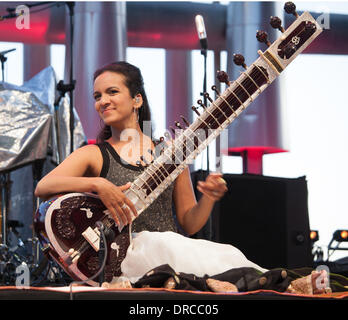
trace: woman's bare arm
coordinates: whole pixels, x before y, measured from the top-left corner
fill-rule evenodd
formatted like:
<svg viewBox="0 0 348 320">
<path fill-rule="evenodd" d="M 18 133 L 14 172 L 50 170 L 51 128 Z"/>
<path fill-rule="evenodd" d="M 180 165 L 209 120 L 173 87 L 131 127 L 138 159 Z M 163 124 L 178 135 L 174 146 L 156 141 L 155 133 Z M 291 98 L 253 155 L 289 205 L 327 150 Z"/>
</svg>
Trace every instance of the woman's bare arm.
<svg viewBox="0 0 348 320">
<path fill-rule="evenodd" d="M 216 201 L 220 200 L 227 190 L 225 181 L 221 178 L 221 174 L 210 174 L 205 181 L 200 181 L 197 186 L 198 189 L 203 195 L 197 203 L 193 189 L 189 170 L 185 169 L 178 177 L 175 182 L 174 191 L 174 200 L 176 211 L 178 221 L 185 231 L 190 235 L 194 234 L 200 230 L 206 223 L 210 215 Z"/>
<path fill-rule="evenodd" d="M 72 192 L 93 192 L 97 193 L 99 197 L 111 214 L 115 220 L 119 225 L 118 217 L 120 217 L 124 224 L 130 223 L 132 220 L 129 208 L 122 208 L 125 203 L 130 208 L 136 217 L 137 213 L 133 203 L 127 198 L 123 192 L 130 187 L 130 183 L 122 186 L 117 186 L 104 178 L 99 177 L 103 162 L 101 153 L 98 147 L 94 145 L 90 145 L 78 149 L 70 155 L 57 167 L 40 180 L 35 191 L 35 196 L 39 197 L 43 199 L 47 199 L 57 194 Z"/>
<path fill-rule="evenodd" d="M 96 179 L 98 176 L 97 170 L 101 171 L 102 161 L 102 157 L 97 146 L 90 145 L 78 149 L 71 154 L 58 166 L 41 179 L 38 184 L 35 191 L 35 196 L 45 199 L 60 193 L 73 192 L 96 192 Z"/>
</svg>

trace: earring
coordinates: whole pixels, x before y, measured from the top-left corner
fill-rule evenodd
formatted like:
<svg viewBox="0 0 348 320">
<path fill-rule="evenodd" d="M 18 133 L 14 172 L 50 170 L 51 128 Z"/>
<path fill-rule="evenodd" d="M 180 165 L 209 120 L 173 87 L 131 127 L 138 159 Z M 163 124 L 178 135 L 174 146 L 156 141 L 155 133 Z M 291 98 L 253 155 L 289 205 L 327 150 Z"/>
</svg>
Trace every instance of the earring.
<svg viewBox="0 0 348 320">
<path fill-rule="evenodd" d="M 137 108 L 133 108 L 133 110 L 136 115 L 136 121 L 138 124 L 139 120 L 139 113 Z"/>
</svg>

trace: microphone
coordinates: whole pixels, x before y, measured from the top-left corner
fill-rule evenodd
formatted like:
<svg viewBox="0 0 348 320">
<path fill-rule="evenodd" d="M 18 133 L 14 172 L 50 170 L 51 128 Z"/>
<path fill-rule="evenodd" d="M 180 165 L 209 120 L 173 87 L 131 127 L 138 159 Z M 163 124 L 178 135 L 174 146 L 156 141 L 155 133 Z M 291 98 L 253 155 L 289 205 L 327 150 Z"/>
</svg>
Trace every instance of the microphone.
<svg viewBox="0 0 348 320">
<path fill-rule="evenodd" d="M 15 49 L 16 48 L 12 49 L 0 52 L 0 55 L 4 55 L 8 53 L 17 50 Z"/>
<path fill-rule="evenodd" d="M 207 50 L 208 46 L 207 37 L 204 22 L 203 17 L 200 15 L 196 15 L 195 19 L 196 27 L 201 46 L 202 49 Z"/>
</svg>

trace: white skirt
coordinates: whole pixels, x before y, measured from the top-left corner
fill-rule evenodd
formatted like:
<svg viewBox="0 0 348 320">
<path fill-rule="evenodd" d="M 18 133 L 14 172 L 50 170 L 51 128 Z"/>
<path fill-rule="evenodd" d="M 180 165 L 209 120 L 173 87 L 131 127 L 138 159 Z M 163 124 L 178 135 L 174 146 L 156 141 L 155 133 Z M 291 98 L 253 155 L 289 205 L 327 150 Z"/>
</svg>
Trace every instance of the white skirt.
<svg viewBox="0 0 348 320">
<path fill-rule="evenodd" d="M 199 277 L 206 275 L 211 276 L 224 272 L 233 268 L 246 267 L 251 267 L 266 273 L 267 270 L 248 260 L 244 254 L 238 249 L 230 245 L 217 243 L 210 241 L 185 237 L 177 233 L 171 232 L 154 232 L 144 231 L 133 235 L 132 242 L 128 249 L 126 256 L 121 265 L 122 277 L 128 278 L 130 282 L 134 283 L 148 272 L 154 268 L 164 264 L 168 264 L 177 272 L 191 273 Z"/>
</svg>

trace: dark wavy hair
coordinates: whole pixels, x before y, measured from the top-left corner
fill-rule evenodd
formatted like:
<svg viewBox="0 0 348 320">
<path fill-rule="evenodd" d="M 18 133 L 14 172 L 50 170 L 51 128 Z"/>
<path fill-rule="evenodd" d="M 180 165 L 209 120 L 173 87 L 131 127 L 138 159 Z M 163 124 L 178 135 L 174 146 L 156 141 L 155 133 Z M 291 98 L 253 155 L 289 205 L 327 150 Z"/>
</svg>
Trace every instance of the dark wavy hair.
<svg viewBox="0 0 348 320">
<path fill-rule="evenodd" d="M 139 119 L 138 121 L 141 129 L 143 132 L 143 121 L 151 121 L 151 114 L 149 105 L 147 97 L 144 88 L 144 83 L 142 75 L 140 69 L 133 65 L 127 62 L 123 61 L 118 61 L 104 66 L 101 68 L 95 71 L 93 80 L 95 80 L 98 76 L 107 71 L 113 72 L 121 74 L 125 77 L 125 84 L 129 90 L 131 97 L 134 98 L 137 94 L 141 94 L 143 101 L 142 106 L 138 109 Z M 97 143 L 104 142 L 104 141 L 111 137 L 111 129 L 109 125 L 105 125 L 98 134 L 97 137 Z"/>
</svg>

